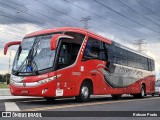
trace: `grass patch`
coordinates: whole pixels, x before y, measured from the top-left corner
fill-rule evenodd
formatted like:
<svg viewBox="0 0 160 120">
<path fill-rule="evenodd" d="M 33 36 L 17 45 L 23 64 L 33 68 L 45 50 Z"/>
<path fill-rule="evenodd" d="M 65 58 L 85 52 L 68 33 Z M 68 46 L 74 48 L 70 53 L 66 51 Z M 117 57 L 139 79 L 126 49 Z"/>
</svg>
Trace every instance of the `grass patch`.
<svg viewBox="0 0 160 120">
<path fill-rule="evenodd" d="M 9 85 L 4 84 L 0 84 L 0 89 L 3 88 L 9 88 Z"/>
</svg>

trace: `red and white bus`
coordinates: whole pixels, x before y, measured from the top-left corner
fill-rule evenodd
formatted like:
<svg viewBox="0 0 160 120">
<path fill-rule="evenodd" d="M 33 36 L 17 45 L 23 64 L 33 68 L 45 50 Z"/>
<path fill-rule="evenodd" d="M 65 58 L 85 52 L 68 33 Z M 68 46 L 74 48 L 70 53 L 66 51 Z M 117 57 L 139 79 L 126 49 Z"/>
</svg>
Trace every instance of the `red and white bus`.
<svg viewBox="0 0 160 120">
<path fill-rule="evenodd" d="M 5 55 L 9 46 L 16 45 L 20 45 L 15 56 L 12 69 L 12 74 L 10 80 L 10 90 L 12 95 L 19 96 L 40 96 L 45 98 L 49 100 L 56 98 L 65 97 L 74 97 L 80 101 L 88 101 L 91 95 L 102 95 L 111 94 L 115 98 L 119 97 L 123 94 L 130 94 L 136 97 L 143 97 L 148 94 L 154 94 L 155 90 L 155 69 L 154 60 L 151 58 L 126 47 L 111 40 L 81 28 L 65 27 L 60 28 L 38 31 L 39 32 L 34 32 L 25 36 L 22 41 L 16 41 L 10 42 L 6 44 L 4 50 Z"/>
</svg>

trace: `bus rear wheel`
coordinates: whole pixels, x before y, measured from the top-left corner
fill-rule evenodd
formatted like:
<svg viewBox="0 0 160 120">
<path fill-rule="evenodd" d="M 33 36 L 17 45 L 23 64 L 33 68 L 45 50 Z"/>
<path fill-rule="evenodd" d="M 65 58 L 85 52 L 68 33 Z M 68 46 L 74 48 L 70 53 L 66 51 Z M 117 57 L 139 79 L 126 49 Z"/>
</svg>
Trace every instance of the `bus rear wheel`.
<svg viewBox="0 0 160 120">
<path fill-rule="evenodd" d="M 77 96 L 75 97 L 77 101 L 84 102 L 89 101 L 91 93 L 90 87 L 88 83 L 87 82 L 83 82 L 81 86 L 79 96 Z"/>
<path fill-rule="evenodd" d="M 144 98 L 146 94 L 146 90 L 144 85 L 142 85 L 141 88 L 141 90 L 139 94 L 132 95 L 136 98 Z"/>
</svg>

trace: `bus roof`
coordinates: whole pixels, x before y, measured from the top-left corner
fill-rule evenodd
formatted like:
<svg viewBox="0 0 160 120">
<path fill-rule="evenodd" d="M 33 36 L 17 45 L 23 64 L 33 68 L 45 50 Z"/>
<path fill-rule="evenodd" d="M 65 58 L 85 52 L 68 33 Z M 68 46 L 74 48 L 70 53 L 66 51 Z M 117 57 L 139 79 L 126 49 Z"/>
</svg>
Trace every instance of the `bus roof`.
<svg viewBox="0 0 160 120">
<path fill-rule="evenodd" d="M 66 31 L 71 32 L 75 32 L 83 34 L 86 34 L 84 35 L 88 34 L 92 36 L 96 37 L 105 42 L 111 44 L 112 42 L 113 41 L 109 39 L 101 36 L 97 34 L 94 33 L 82 28 L 70 27 L 61 27 L 59 28 L 49 29 L 37 31 L 26 35 L 25 37 L 29 37 L 41 35 L 48 34 L 56 32 L 68 32 Z"/>
</svg>

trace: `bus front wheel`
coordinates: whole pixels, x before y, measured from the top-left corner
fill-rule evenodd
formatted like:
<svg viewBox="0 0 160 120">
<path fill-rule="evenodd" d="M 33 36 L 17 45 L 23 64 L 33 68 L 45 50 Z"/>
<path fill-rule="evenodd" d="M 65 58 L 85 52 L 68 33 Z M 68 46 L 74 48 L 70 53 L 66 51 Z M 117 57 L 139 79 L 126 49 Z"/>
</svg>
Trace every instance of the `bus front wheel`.
<svg viewBox="0 0 160 120">
<path fill-rule="evenodd" d="M 89 101 L 91 93 L 90 87 L 88 83 L 87 82 L 83 82 L 81 86 L 79 96 L 77 96 L 75 97 L 77 101 L 79 101 L 84 102 Z"/>
</svg>

